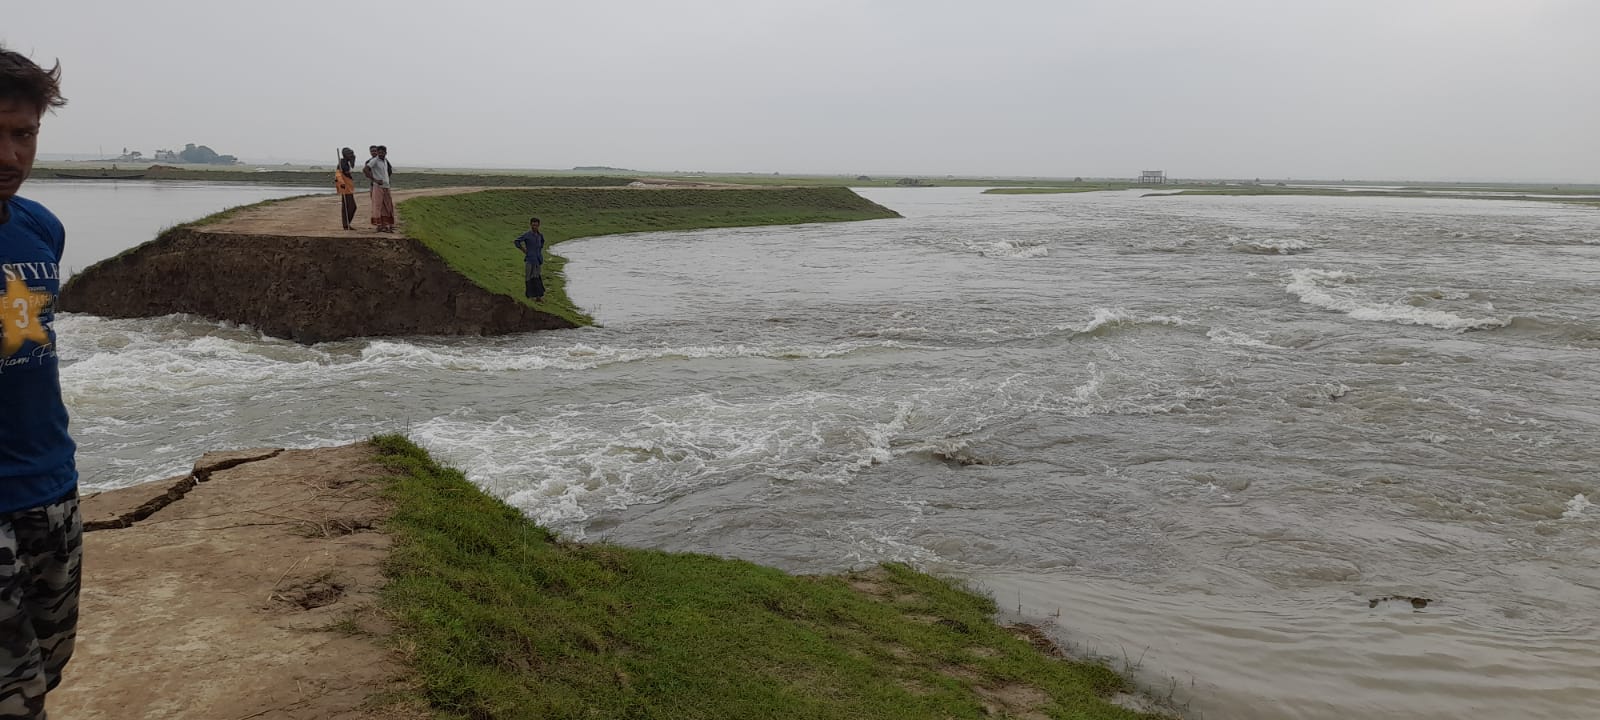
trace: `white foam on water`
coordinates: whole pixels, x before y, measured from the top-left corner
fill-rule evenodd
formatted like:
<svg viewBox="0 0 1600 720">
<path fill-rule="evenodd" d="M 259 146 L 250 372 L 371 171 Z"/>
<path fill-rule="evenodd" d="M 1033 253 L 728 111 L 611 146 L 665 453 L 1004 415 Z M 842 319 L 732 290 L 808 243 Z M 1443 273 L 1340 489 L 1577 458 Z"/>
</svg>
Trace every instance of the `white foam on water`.
<svg viewBox="0 0 1600 720">
<path fill-rule="evenodd" d="M 1143 325 L 1183 326 L 1186 322 L 1181 318 L 1163 315 L 1139 315 L 1120 307 L 1094 307 L 1091 319 L 1082 325 L 1056 325 L 1054 331 L 1071 330 L 1078 334 L 1090 335 L 1113 329 Z"/>
<path fill-rule="evenodd" d="M 597 343 L 550 346 L 497 346 L 414 343 L 397 340 L 305 346 L 263 338 L 251 331 L 173 318 L 138 321 L 113 321 L 87 316 L 66 316 L 63 334 L 71 340 L 63 349 L 63 394 L 74 415 L 74 433 L 93 444 L 95 456 L 86 484 L 116 486 L 166 477 L 191 462 L 202 452 L 239 443 L 307 446 L 348 441 L 438 414 L 429 410 L 394 420 L 377 419 L 358 403 L 311 423 L 294 421 L 298 405 L 335 394 L 348 399 L 367 391 L 381 397 L 394 379 L 444 371 L 442 377 L 531 369 L 586 371 L 618 363 L 735 358 L 818 360 L 904 345 L 890 340 L 859 339 L 803 345 L 770 343 L 629 347 Z M 178 444 L 162 440 L 168 437 L 182 437 Z M 123 462 L 136 453 L 142 460 Z"/>
<path fill-rule="evenodd" d="M 1207 332 L 1207 337 L 1213 341 L 1219 343 L 1244 347 L 1271 349 L 1285 349 L 1280 346 L 1269 343 L 1253 334 L 1232 330 L 1225 327 L 1214 327 Z M 1266 333 L 1256 333 L 1262 335 Z"/>
<path fill-rule="evenodd" d="M 1561 514 L 1563 519 L 1578 519 L 1584 515 L 1593 505 L 1588 499 L 1585 494 L 1579 493 L 1565 503 L 1565 511 Z"/>
<path fill-rule="evenodd" d="M 273 385 L 288 382 L 337 381 L 329 370 L 330 356 L 324 351 L 301 347 L 285 348 L 208 336 L 176 341 L 160 338 L 125 338 L 127 343 L 118 348 L 92 349 L 85 355 L 70 349 L 62 353 L 69 363 L 62 368 L 63 395 L 69 403 L 93 403 L 107 396 L 146 393 L 204 393 L 211 389 L 234 389 L 242 384 Z"/>
<path fill-rule="evenodd" d="M 961 241 L 968 250 L 985 257 L 1012 259 L 1034 258 L 1048 256 L 1050 239 L 1041 237 L 1026 237 L 1022 238 L 985 242 Z"/>
<path fill-rule="evenodd" d="M 854 341 L 832 344 L 762 346 L 751 344 L 643 347 L 593 346 L 581 343 L 563 347 L 548 347 L 493 349 L 436 348 L 397 341 L 375 341 L 361 351 L 361 360 L 366 363 L 487 372 L 546 369 L 585 370 L 612 365 L 655 360 L 753 358 L 782 359 L 819 359 L 840 357 L 864 350 L 905 348 L 909 347 L 892 339 L 874 342 Z"/>
<path fill-rule="evenodd" d="M 446 463 L 462 470 L 471 481 L 560 532 L 582 538 L 586 522 L 598 513 L 669 500 L 703 490 L 749 482 L 822 486 L 852 483 L 866 469 L 913 454 L 952 454 L 965 448 L 989 426 L 1033 411 L 1088 416 L 1101 408 L 1119 408 L 1127 402 L 1100 398 L 1103 375 L 1093 367 L 1085 383 L 1061 392 L 1047 391 L 1019 376 L 933 384 L 923 388 L 893 388 L 890 395 L 805 391 L 774 398 L 729 401 L 709 392 L 683 396 L 644 406 L 626 403 L 561 407 L 541 416 L 538 411 L 489 417 L 468 408 L 420 423 L 409 434 Z"/>
<path fill-rule="evenodd" d="M 577 344 L 562 346 L 493 348 L 427 345 L 395 340 L 375 340 L 355 351 L 337 353 L 324 346 L 304 346 L 257 337 L 237 339 L 212 335 L 173 337 L 160 333 L 96 326 L 94 319 L 77 317 L 78 326 L 70 329 L 73 343 L 64 347 L 63 389 L 69 403 L 93 404 L 107 397 L 143 393 L 181 393 L 236 392 L 242 383 L 264 388 L 306 388 L 341 382 L 357 382 L 405 369 L 437 369 L 472 372 L 494 372 L 547 369 L 579 371 L 620 364 L 664 360 L 759 358 L 782 360 L 836 358 L 863 351 L 911 347 L 891 338 L 853 340 L 828 344 L 782 345 L 741 344 L 639 347 Z"/>
<path fill-rule="evenodd" d="M 467 474 L 468 478 L 544 523 L 581 536 L 581 524 L 596 512 L 667 500 L 703 488 L 751 480 L 811 484 L 847 483 L 862 470 L 909 453 L 948 447 L 952 431 L 947 411 L 930 411 L 935 398 L 918 395 L 898 401 L 834 393 L 804 392 L 773 400 L 730 402 L 708 394 L 685 396 L 652 406 L 612 405 L 566 408 L 547 418 L 524 414 L 486 419 L 467 409 L 425 422 L 412 431 L 421 444 Z"/>
<path fill-rule="evenodd" d="M 1233 251 L 1257 254 L 1295 254 L 1311 249 L 1313 245 L 1303 240 L 1288 238 L 1261 238 L 1229 236 L 1228 240 Z"/>
<path fill-rule="evenodd" d="M 1444 311 L 1421 308 L 1402 303 L 1387 303 L 1377 302 L 1362 292 L 1357 285 L 1358 278 L 1347 272 L 1307 268 L 1292 270 L 1286 292 L 1299 298 L 1300 302 L 1324 309 L 1342 312 L 1357 320 L 1428 326 L 1450 330 L 1481 329 L 1503 327 L 1510 323 L 1510 319 L 1465 317 Z"/>
</svg>

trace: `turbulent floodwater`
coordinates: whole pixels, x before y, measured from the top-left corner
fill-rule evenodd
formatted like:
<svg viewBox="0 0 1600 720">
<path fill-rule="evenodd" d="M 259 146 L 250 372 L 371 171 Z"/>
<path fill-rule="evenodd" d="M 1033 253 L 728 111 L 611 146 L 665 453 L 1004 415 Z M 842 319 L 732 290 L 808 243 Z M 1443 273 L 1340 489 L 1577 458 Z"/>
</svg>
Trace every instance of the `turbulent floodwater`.
<svg viewBox="0 0 1600 720">
<path fill-rule="evenodd" d="M 1053 621 L 1067 642 L 1132 668 L 1143 682 L 1204 718 L 1576 718 L 1600 716 L 1600 540 L 1599 413 L 1600 213 L 1588 208 L 1522 202 L 1369 198 L 1140 198 L 1134 193 L 984 197 L 969 189 L 864 190 L 906 220 L 609 237 L 564 245 L 573 293 L 606 327 L 484 340 L 386 339 L 304 347 L 189 318 L 124 321 L 65 315 L 58 324 L 86 486 L 116 487 L 180 472 L 204 450 L 265 444 L 308 446 L 403 430 L 487 489 L 570 536 L 735 556 L 811 573 L 894 559 L 975 579 L 1006 609 Z"/>
</svg>

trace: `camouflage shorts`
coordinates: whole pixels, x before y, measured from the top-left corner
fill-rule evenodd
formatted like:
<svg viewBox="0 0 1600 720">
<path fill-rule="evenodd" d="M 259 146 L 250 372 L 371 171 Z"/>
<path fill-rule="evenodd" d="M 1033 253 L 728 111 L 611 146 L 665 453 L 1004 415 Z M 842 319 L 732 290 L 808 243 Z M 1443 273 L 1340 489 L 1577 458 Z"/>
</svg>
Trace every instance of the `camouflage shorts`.
<svg viewBox="0 0 1600 720">
<path fill-rule="evenodd" d="M 44 695 L 61 681 L 61 672 L 73 652 L 77 626 L 82 544 L 82 527 L 76 494 L 66 500 L 32 509 L 0 514 L 0 720 L 45 720 Z"/>
</svg>

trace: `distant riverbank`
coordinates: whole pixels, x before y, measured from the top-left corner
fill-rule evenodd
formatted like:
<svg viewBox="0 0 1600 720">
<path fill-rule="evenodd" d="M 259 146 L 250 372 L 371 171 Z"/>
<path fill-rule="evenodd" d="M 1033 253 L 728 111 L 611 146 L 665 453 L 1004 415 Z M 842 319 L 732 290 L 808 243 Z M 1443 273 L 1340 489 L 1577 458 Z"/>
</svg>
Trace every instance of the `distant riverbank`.
<svg viewBox="0 0 1600 720">
<path fill-rule="evenodd" d="M 1369 189 L 1346 187 L 1280 186 L 1231 186 L 1219 188 L 1190 188 L 1167 192 L 1150 192 L 1145 197 L 1202 196 L 1318 196 L 1416 198 L 1476 200 L 1500 200 L 1567 203 L 1600 206 L 1600 187 L 1582 186 L 1576 188 L 1557 186 L 1497 186 L 1476 188 L 1471 190 L 1447 188 L 1415 187 L 1388 189 Z"/>
<path fill-rule="evenodd" d="M 1307 185 L 1206 184 L 1202 185 L 1142 185 L 1123 183 L 1046 187 L 1001 187 L 984 190 L 985 195 L 1005 195 L 1061 194 L 1116 190 L 1144 190 L 1144 197 L 1204 196 L 1300 196 L 1367 197 L 1501 200 L 1572 203 L 1600 206 L 1600 186 L 1496 185 L 1463 185 L 1387 187 L 1348 185 L 1329 186 Z"/>
</svg>

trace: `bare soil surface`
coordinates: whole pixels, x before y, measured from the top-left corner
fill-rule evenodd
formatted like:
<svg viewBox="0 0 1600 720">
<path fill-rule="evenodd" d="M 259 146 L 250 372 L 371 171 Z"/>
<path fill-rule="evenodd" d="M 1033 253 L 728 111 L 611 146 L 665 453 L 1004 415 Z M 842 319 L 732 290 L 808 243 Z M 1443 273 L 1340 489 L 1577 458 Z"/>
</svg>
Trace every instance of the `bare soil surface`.
<svg viewBox="0 0 1600 720">
<path fill-rule="evenodd" d="M 320 195 L 286 200 L 244 210 L 218 222 L 204 225 L 205 232 L 275 236 L 355 238 L 365 235 L 378 235 L 370 222 L 370 196 L 368 192 L 356 192 L 357 208 L 352 230 L 342 230 L 340 223 L 341 201 L 337 195 Z M 481 187 L 455 187 L 397 190 L 392 194 L 396 203 L 415 197 L 459 194 L 489 189 Z M 398 224 L 403 228 L 403 217 Z"/>
<path fill-rule="evenodd" d="M 422 718 L 420 708 L 395 705 L 385 694 L 400 687 L 401 662 L 382 643 L 389 625 L 375 607 L 391 540 L 375 529 L 388 514 L 377 479 L 382 473 L 365 444 L 314 450 L 264 450 L 206 454 L 189 476 L 84 498 L 84 520 L 102 529 L 87 531 L 78 646 L 60 687 L 47 697 L 51 717 L 72 720 L 139 718 L 237 720 Z M 133 519 L 153 504 L 161 506 L 142 518 Z"/>
</svg>

